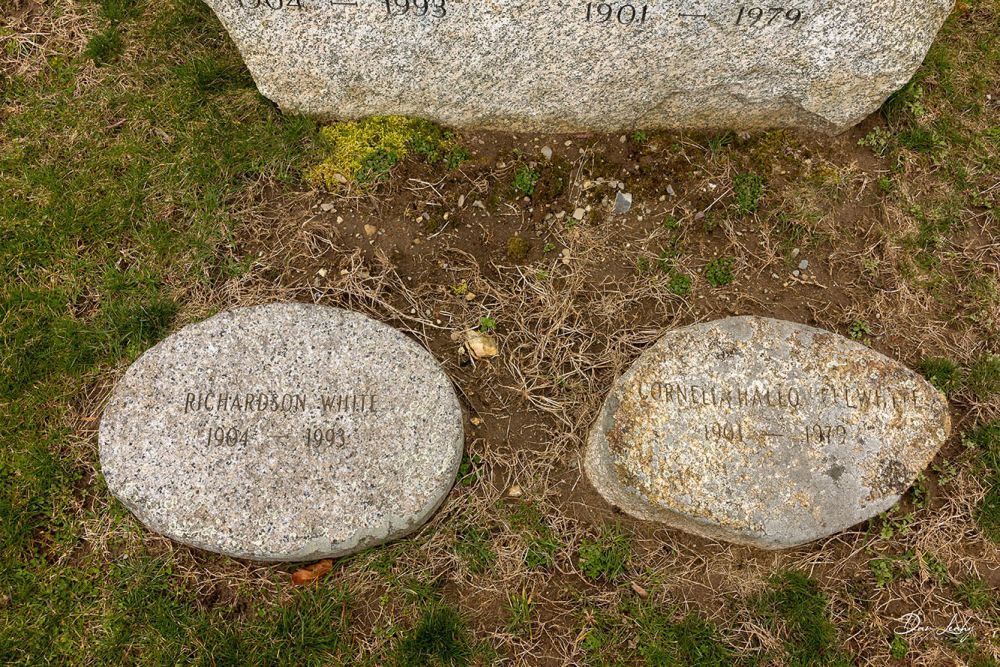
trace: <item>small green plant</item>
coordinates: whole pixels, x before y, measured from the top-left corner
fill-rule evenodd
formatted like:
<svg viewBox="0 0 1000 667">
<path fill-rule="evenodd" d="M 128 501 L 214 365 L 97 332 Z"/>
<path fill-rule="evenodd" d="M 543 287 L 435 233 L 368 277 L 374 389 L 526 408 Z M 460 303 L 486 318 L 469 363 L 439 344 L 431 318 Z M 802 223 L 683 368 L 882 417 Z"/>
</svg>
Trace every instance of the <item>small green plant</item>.
<svg viewBox="0 0 1000 667">
<path fill-rule="evenodd" d="M 902 635 L 894 634 L 890 644 L 890 653 L 891 657 L 897 660 L 901 660 L 905 659 L 909 649 L 907 641 Z"/>
<path fill-rule="evenodd" d="M 639 256 L 636 261 L 636 269 L 639 274 L 645 274 L 650 272 L 652 268 L 652 264 L 649 258 L 645 256 Z"/>
<path fill-rule="evenodd" d="M 898 555 L 892 555 L 880 558 L 876 558 L 869 561 L 869 568 L 878 587 L 882 588 L 900 579 L 911 577 L 920 570 L 915 556 L 912 552 L 908 551 Z"/>
<path fill-rule="evenodd" d="M 631 559 L 631 546 L 628 537 L 618 529 L 613 529 L 604 532 L 595 539 L 585 538 L 581 543 L 578 554 L 580 567 L 584 575 L 591 579 L 614 580 L 624 574 Z"/>
<path fill-rule="evenodd" d="M 531 245 L 529 241 L 519 236 L 513 236 L 508 239 L 506 246 L 506 255 L 509 260 L 516 263 L 523 262 L 527 257 L 531 249 Z"/>
<path fill-rule="evenodd" d="M 515 174 L 513 185 L 515 190 L 524 196 L 530 196 L 534 193 L 536 184 L 539 180 L 541 176 L 539 172 L 533 170 L 526 166 L 521 166 Z"/>
<path fill-rule="evenodd" d="M 704 269 L 706 279 L 712 287 L 719 288 L 731 284 L 735 279 L 735 258 L 730 256 L 725 256 L 714 259 L 707 263 Z"/>
<path fill-rule="evenodd" d="M 470 159 L 471 157 L 470 153 L 465 149 L 460 147 L 453 147 L 447 154 L 445 161 L 447 169 L 452 170 L 456 169 L 464 162 Z"/>
<path fill-rule="evenodd" d="M 669 291 L 678 296 L 688 296 L 691 292 L 691 279 L 688 275 L 678 271 L 671 271 L 667 285 Z"/>
<path fill-rule="evenodd" d="M 657 256 L 656 261 L 656 266 L 660 271 L 668 272 L 672 269 L 674 261 L 678 254 L 676 250 L 672 248 L 663 248 Z"/>
<path fill-rule="evenodd" d="M 467 453 L 463 455 L 463 459 L 459 467 L 458 478 L 459 483 L 465 486 L 472 486 L 478 478 L 478 470 L 483 461 L 477 453 Z"/>
<path fill-rule="evenodd" d="M 894 189 L 894 185 L 892 179 L 886 176 L 880 176 L 877 182 L 879 189 L 883 194 L 891 193 Z"/>
<path fill-rule="evenodd" d="M 884 513 L 879 516 L 881 523 L 879 527 L 879 533 L 882 538 L 887 540 L 899 535 L 907 535 L 915 518 L 911 512 L 901 516 L 897 516 L 897 511 L 895 507 L 889 511 Z"/>
<path fill-rule="evenodd" d="M 930 494 L 926 475 L 924 472 L 920 472 L 915 479 L 909 491 L 912 503 L 915 509 L 925 509 L 929 506 L 930 498 Z"/>
<path fill-rule="evenodd" d="M 648 140 L 648 136 L 646 132 L 640 130 L 636 130 L 631 137 L 633 142 L 640 144 L 645 144 Z"/>
<path fill-rule="evenodd" d="M 424 610 L 419 621 L 400 642 L 397 647 L 394 664 L 400 667 L 434 667 L 438 666 L 463 667 L 469 664 L 474 653 L 472 640 L 465 621 L 457 611 L 437 601 Z"/>
<path fill-rule="evenodd" d="M 486 333 L 491 333 L 495 331 L 497 325 L 496 321 L 493 317 L 489 316 L 484 316 L 480 318 L 478 327 L 481 332 Z"/>
<path fill-rule="evenodd" d="M 549 242 L 543 246 L 543 253 L 547 254 L 553 251 L 557 248 L 556 244 Z"/>
<path fill-rule="evenodd" d="M 708 141 L 708 147 L 710 152 L 714 154 L 721 152 L 726 147 L 732 144 L 735 140 L 735 136 L 732 132 L 728 132 L 711 137 Z"/>
<path fill-rule="evenodd" d="M 864 320 L 856 320 L 849 326 L 849 335 L 852 340 L 863 341 L 869 338 L 872 334 L 872 329 L 870 324 Z"/>
<path fill-rule="evenodd" d="M 476 574 L 484 574 L 492 568 L 497 559 L 497 555 L 491 545 L 491 537 L 488 532 L 478 527 L 470 527 L 458 537 L 455 546 L 455 551 L 466 564 L 470 571 Z"/>
<path fill-rule="evenodd" d="M 918 365 L 918 370 L 934 387 L 943 392 L 949 393 L 957 389 L 961 382 L 961 370 L 958 364 L 944 357 L 929 357 L 922 360 Z"/>
<path fill-rule="evenodd" d="M 468 282 L 464 280 L 459 283 L 451 286 L 452 293 L 456 296 L 464 296 L 469 293 Z"/>
<path fill-rule="evenodd" d="M 508 631 L 513 634 L 517 634 L 528 630 L 530 635 L 530 623 L 533 604 L 532 596 L 523 590 L 519 593 L 508 595 L 509 615 L 507 626 Z"/>
<path fill-rule="evenodd" d="M 950 576 L 946 565 L 938 558 L 932 554 L 924 553 L 921 558 L 928 574 L 940 585 L 944 586 L 948 584 L 950 580 Z"/>
<path fill-rule="evenodd" d="M 679 229 L 682 225 L 681 221 L 673 215 L 667 215 L 664 220 L 662 224 L 665 230 L 670 231 L 675 231 Z"/>
<path fill-rule="evenodd" d="M 744 173 L 736 176 L 733 181 L 733 187 L 738 211 L 743 214 L 749 214 L 757 211 L 764 194 L 764 179 L 755 173 Z"/>
<path fill-rule="evenodd" d="M 876 126 L 864 137 L 858 143 L 859 146 L 871 148 L 875 153 L 881 156 L 887 155 L 891 147 L 893 138 L 891 133 L 881 126 Z"/>
</svg>

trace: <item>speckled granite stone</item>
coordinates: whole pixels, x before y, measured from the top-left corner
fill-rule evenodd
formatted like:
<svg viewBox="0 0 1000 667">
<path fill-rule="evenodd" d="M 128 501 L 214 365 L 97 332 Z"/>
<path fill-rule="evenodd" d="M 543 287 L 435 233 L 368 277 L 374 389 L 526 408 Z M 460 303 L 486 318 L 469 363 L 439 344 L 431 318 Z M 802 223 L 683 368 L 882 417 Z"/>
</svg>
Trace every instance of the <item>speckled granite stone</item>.
<svg viewBox="0 0 1000 667">
<path fill-rule="evenodd" d="M 586 470 L 593 485 L 609 502 L 638 517 L 667 524 L 703 536 L 770 549 L 790 547 L 828 536 L 891 508 L 946 440 L 951 425 L 946 398 L 923 379 L 897 362 L 834 333 L 793 323 L 757 317 L 735 317 L 672 331 L 647 350 L 615 384 L 587 443 Z"/>
<path fill-rule="evenodd" d="M 377 114 L 401 114 L 427 118 L 460 127 L 478 126 L 509 130 L 576 131 L 634 128 L 759 128 L 801 126 L 827 132 L 842 131 L 863 119 L 912 76 L 953 4 L 953 0 L 809 0 L 780 4 L 781 10 L 739 0 L 700 0 L 594 3 L 577 0 L 357 0 L 206 0 L 232 35 L 262 93 L 285 109 L 337 119 Z"/>
<path fill-rule="evenodd" d="M 463 451 L 463 414 L 450 381 L 430 354 L 400 332 L 360 314 L 335 308 L 298 304 L 274 304 L 225 312 L 180 330 L 148 351 L 127 370 L 107 404 L 99 429 L 101 467 L 109 489 L 150 529 L 192 546 L 237 557 L 269 561 L 298 561 L 343 555 L 405 535 L 422 525 L 443 501 L 454 482 Z"/>
</svg>

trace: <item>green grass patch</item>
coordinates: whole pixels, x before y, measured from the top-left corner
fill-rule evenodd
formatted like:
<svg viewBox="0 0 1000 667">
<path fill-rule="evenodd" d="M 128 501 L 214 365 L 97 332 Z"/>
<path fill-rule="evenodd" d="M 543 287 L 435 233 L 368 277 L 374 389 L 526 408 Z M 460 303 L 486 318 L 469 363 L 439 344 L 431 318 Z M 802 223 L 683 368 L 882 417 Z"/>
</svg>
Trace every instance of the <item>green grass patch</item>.
<svg viewBox="0 0 1000 667">
<path fill-rule="evenodd" d="M 950 393 L 959 387 L 961 383 L 961 369 L 960 365 L 949 359 L 941 357 L 930 357 L 922 360 L 918 365 L 918 370 L 934 387 L 943 392 Z"/>
<path fill-rule="evenodd" d="M 79 394 L 111 367 L 127 363 L 170 331 L 187 290 L 208 288 L 245 270 L 234 256 L 236 226 L 229 206 L 258 182 L 296 182 L 311 151 L 316 128 L 310 120 L 282 115 L 255 91 L 241 59 L 208 7 L 194 0 L 155 2 L 102 2 L 97 30 L 82 57 L 54 57 L 36 77 L 6 87 L 0 99 L 0 405 L 0 593 L 10 600 L 0 606 L 0 654 L 15 664 L 72 664 L 88 653 L 149 664 L 210 663 L 208 655 L 260 654 L 244 635 L 265 632 L 249 620 L 198 609 L 194 596 L 173 578 L 168 563 L 146 554 L 131 554 L 126 566 L 108 563 L 103 554 L 84 549 L 85 496 L 105 493 L 99 479 L 91 481 L 95 453 L 70 439 L 70 419 Z M 109 83 L 77 86 L 77 78 L 93 58 L 102 59 Z M 299 656 L 289 642 L 312 638 L 310 629 L 269 641 L 267 649 Z M 125 523 L 125 510 L 112 501 L 109 519 Z M 272 628 L 284 618 L 262 611 Z"/>
<path fill-rule="evenodd" d="M 475 648 L 465 620 L 460 613 L 448 606 L 441 603 L 434 603 L 427 607 L 416 624 L 399 643 L 391 664 L 398 667 L 460 667 L 470 664 L 475 652 Z"/>
<path fill-rule="evenodd" d="M 977 457 L 977 467 L 987 489 L 985 496 L 977 505 L 974 511 L 974 518 L 981 532 L 988 538 L 1000 544 L 1000 420 L 994 420 L 980 425 L 963 436 L 964 443 L 974 451 Z"/>
<path fill-rule="evenodd" d="M 969 365 L 965 379 L 965 383 L 968 389 L 977 400 L 986 401 L 1000 393 L 1000 355 L 984 355 Z"/>
<path fill-rule="evenodd" d="M 715 626 L 696 613 L 681 616 L 670 609 L 649 601 L 638 602 L 628 599 L 613 610 L 598 610 L 590 615 L 590 621 L 584 631 L 582 646 L 588 664 L 597 667 L 607 667 L 631 664 L 653 667 L 729 667 L 738 663 L 738 654 L 723 638 Z"/>
<path fill-rule="evenodd" d="M 815 581 L 800 573 L 792 571 L 785 571 L 772 577 L 769 582 L 770 588 L 756 599 L 753 604 L 756 613 L 766 626 L 785 640 L 785 658 L 786 664 L 804 667 L 847 667 L 853 663 L 838 645 L 837 630 L 829 616 L 827 599 Z"/>
<path fill-rule="evenodd" d="M 597 538 L 583 538 L 578 553 L 580 569 L 586 577 L 595 580 L 614 580 L 625 574 L 631 559 L 631 544 L 627 535 L 617 528 L 604 530 Z"/>
<path fill-rule="evenodd" d="M 498 556 L 492 546 L 491 537 L 488 531 L 478 527 L 470 527 L 459 536 L 455 544 L 455 551 L 464 562 L 471 572 L 478 574 L 484 574 L 490 571 L 496 562 Z"/>
<path fill-rule="evenodd" d="M 524 562 L 530 569 L 549 569 L 554 566 L 557 553 L 563 546 L 546 520 L 544 515 L 536 506 L 526 502 L 520 502 L 510 514 L 510 521 L 512 529 L 520 534 L 525 544 Z"/>
</svg>

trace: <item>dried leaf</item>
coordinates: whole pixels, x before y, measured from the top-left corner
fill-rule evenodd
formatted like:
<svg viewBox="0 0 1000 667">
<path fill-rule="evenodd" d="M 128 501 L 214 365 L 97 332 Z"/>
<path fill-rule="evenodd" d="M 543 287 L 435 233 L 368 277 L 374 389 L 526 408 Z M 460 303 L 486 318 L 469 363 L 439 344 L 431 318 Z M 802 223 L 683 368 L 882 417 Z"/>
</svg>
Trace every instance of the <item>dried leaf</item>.
<svg viewBox="0 0 1000 667">
<path fill-rule="evenodd" d="M 305 568 L 300 569 L 293 573 L 292 578 L 292 584 L 299 586 L 307 584 L 317 580 L 332 569 L 332 559 L 325 559 Z"/>
<path fill-rule="evenodd" d="M 497 356 L 498 352 L 497 343 L 493 337 L 478 331 L 470 330 L 465 332 L 466 341 L 465 345 L 470 356 L 474 359 L 484 359 Z"/>
</svg>

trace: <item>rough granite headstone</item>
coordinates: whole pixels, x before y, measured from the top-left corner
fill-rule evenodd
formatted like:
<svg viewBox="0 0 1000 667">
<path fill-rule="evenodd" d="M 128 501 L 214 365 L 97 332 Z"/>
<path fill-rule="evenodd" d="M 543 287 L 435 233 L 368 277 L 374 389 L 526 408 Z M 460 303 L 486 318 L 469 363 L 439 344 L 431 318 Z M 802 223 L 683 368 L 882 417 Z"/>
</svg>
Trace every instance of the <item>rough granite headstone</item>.
<svg viewBox="0 0 1000 667">
<path fill-rule="evenodd" d="M 285 303 L 227 311 L 181 330 L 146 352 L 127 371 L 108 401 L 99 430 L 101 468 L 109 488 L 148 528 L 185 544 L 237 557 L 268 561 L 298 561 L 343 555 L 405 535 L 423 524 L 443 501 L 455 481 L 464 442 L 462 410 L 449 380 L 431 354 L 401 333 L 361 314 L 330 307 Z"/>
<path fill-rule="evenodd" d="M 790 547 L 828 536 L 890 509 L 934 456 L 949 434 L 950 420 L 946 398 L 913 371 L 865 346 L 830 332 L 789 322 L 757 317 L 735 317 L 671 331 L 646 351 L 614 385 L 589 438 L 585 464 L 590 481 L 608 502 L 639 518 L 657 521 L 703 536 L 770 549 Z"/>
<path fill-rule="evenodd" d="M 799 126 L 835 133 L 858 123 L 911 78 L 953 5 L 953 0 L 807 0 L 765 4 L 739 0 L 663 0 L 589 3 L 583 0 L 355 0 L 206 0 L 232 35 L 262 93 L 287 110 L 339 119 L 381 114 L 413 115 L 454 125 L 542 131 L 616 130 L 623 128 L 721 128 L 744 129 Z"/>
</svg>

